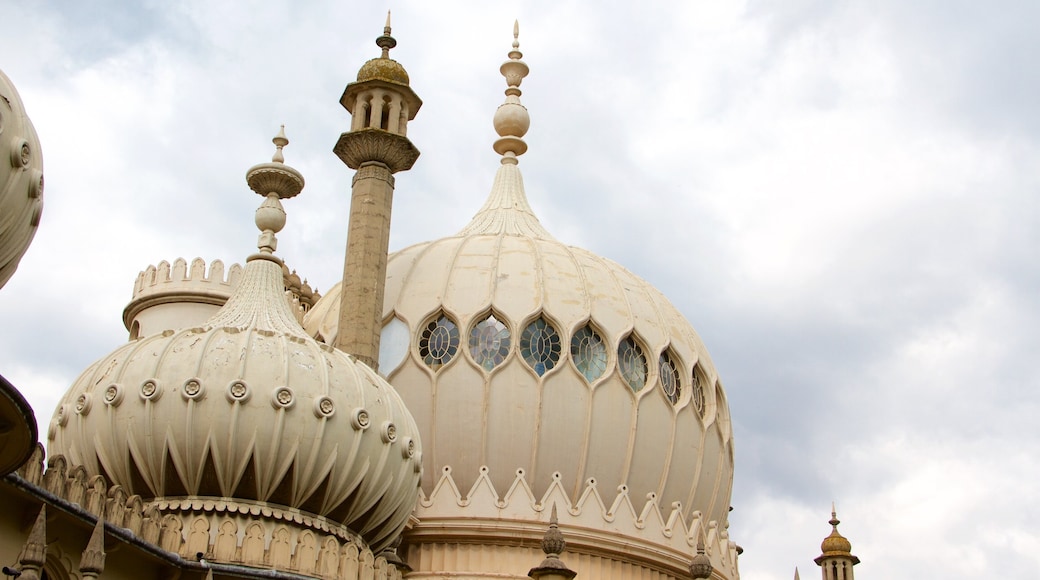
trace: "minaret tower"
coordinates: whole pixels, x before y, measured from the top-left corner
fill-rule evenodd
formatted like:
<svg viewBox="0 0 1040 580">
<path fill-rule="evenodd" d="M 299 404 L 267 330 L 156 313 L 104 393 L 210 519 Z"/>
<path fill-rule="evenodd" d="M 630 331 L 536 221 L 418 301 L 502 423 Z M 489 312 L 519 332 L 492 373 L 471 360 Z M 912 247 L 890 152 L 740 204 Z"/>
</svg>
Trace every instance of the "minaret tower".
<svg viewBox="0 0 1040 580">
<path fill-rule="evenodd" d="M 342 288 L 339 329 L 334 343 L 336 347 L 355 356 L 373 369 L 377 369 L 382 310 L 395 173 L 410 169 L 420 153 L 406 136 L 407 122 L 414 118 L 422 102 L 409 86 L 409 77 L 403 66 L 389 58 L 389 50 L 396 46 L 396 40 L 391 35 L 389 11 L 383 35 L 375 39 L 383 54 L 365 63 L 359 71 L 357 81 L 348 85 L 340 101 L 352 116 L 350 132 L 342 133 L 333 150 L 347 166 L 356 171 L 352 184 L 352 196 Z"/>
<path fill-rule="evenodd" d="M 822 554 L 814 559 L 815 563 L 821 567 L 823 580 L 854 580 L 854 574 L 853 567 L 860 562 L 859 558 L 851 554 L 851 542 L 838 532 L 837 525 L 841 522 L 837 519 L 835 510 L 832 504 L 832 517 L 828 523 L 832 526 L 832 531 L 828 537 L 824 539 L 821 545 Z"/>
</svg>

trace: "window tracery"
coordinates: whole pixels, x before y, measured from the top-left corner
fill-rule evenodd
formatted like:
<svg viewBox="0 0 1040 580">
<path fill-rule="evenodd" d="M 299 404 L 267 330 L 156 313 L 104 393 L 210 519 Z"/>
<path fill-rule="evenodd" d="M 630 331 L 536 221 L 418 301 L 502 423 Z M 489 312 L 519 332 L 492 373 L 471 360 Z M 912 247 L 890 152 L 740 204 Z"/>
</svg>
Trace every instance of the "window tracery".
<svg viewBox="0 0 1040 580">
<path fill-rule="evenodd" d="M 558 364 L 561 354 L 561 337 L 554 327 L 543 318 L 538 318 L 527 326 L 520 337 L 520 352 L 526 363 L 540 376 L 553 368 Z"/>
<path fill-rule="evenodd" d="M 669 350 L 666 350 L 660 355 L 658 363 L 660 384 L 668 401 L 673 404 L 677 404 L 681 395 L 681 382 L 678 370 Z"/>
<path fill-rule="evenodd" d="M 573 334 L 570 344 L 570 350 L 572 361 L 580 373 L 591 383 L 603 375 L 607 366 L 607 348 L 600 336 L 590 325 L 586 325 Z"/>
<path fill-rule="evenodd" d="M 485 319 L 477 323 L 470 332 L 469 341 L 470 352 L 475 362 L 487 371 L 491 371 L 508 356 L 511 345 L 510 330 L 491 313 Z"/>
<path fill-rule="evenodd" d="M 618 365 L 621 373 L 626 382 L 632 390 L 637 392 L 645 386 L 648 372 L 648 366 L 646 357 L 638 343 L 630 335 L 620 343 L 618 349 Z"/>
<path fill-rule="evenodd" d="M 699 416 L 703 418 L 705 415 L 706 404 L 705 406 L 704 382 L 700 372 L 699 367 L 695 367 L 694 371 L 692 374 L 692 395 L 694 407 Z"/>
<path fill-rule="evenodd" d="M 419 342 L 419 354 L 426 365 L 435 370 L 451 361 L 457 353 L 460 345 L 460 334 L 457 325 L 444 314 L 431 321 L 422 331 Z"/>
</svg>

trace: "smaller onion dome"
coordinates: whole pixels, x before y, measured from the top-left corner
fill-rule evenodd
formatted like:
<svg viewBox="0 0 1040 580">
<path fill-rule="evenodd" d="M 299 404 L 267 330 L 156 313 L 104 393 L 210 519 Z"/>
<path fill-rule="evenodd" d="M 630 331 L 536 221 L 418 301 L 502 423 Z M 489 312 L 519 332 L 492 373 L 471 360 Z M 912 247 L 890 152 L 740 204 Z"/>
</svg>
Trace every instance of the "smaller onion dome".
<svg viewBox="0 0 1040 580">
<path fill-rule="evenodd" d="M 837 525 L 841 522 L 836 517 L 836 512 L 832 510 L 832 517 L 828 523 L 833 526 L 830 535 L 825 538 L 821 544 L 821 549 L 824 554 L 831 554 L 838 553 L 849 554 L 851 551 L 851 545 L 850 541 L 840 534 L 837 529 Z"/>
<path fill-rule="evenodd" d="M 382 55 L 366 62 L 359 71 L 357 77 L 357 82 L 361 82 L 373 80 L 381 80 L 392 83 L 408 86 L 410 81 L 408 73 L 402 65 L 389 57 L 389 50 L 395 47 L 398 42 L 391 36 L 390 13 L 389 10 L 383 35 L 376 39 L 376 43 L 382 50 Z"/>
<path fill-rule="evenodd" d="M 185 500 L 202 506 L 232 502 L 257 514 L 277 509 L 324 518 L 359 534 L 375 552 L 391 543 L 407 523 L 417 497 L 421 471 L 421 451 L 417 427 L 397 392 L 371 369 L 345 354 L 308 337 L 285 299 L 283 264 L 273 253 L 286 218 L 280 200 L 299 194 L 304 181 L 296 170 L 283 164 L 281 148 L 289 142 L 280 132 L 273 162 L 254 166 L 246 175 L 251 188 L 266 199 L 256 213 L 259 252 L 249 257 L 241 279 L 224 307 L 201 326 L 145 336 L 98 360 L 79 377 L 60 402 L 50 426 L 49 448 L 92 475 L 99 474 L 144 499 Z"/>
</svg>

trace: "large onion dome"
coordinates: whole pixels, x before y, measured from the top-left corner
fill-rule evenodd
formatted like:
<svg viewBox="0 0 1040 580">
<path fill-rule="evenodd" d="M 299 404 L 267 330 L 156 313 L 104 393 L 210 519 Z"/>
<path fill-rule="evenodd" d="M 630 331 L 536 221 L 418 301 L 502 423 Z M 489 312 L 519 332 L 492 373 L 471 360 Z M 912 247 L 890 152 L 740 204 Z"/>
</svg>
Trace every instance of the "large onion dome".
<svg viewBox="0 0 1040 580">
<path fill-rule="evenodd" d="M 252 167 L 248 175 L 250 186 L 267 198 L 257 213 L 260 253 L 250 257 L 240 282 L 224 307 L 202 326 L 152 335 L 129 343 L 95 362 L 79 377 L 61 401 L 50 426 L 50 450 L 146 499 L 207 498 L 255 506 L 251 509 L 288 508 L 345 525 L 377 550 L 398 536 L 415 504 L 421 468 L 420 438 L 414 422 L 397 393 L 373 371 L 345 354 L 312 340 L 297 321 L 285 297 L 281 261 L 271 254 L 286 216 L 278 199 L 297 194 L 304 182 L 297 172 L 281 163 L 281 147 L 288 141 L 280 134 L 275 162 Z"/>
<path fill-rule="evenodd" d="M 499 495 L 510 489 L 520 469 L 537 498 L 553 483 L 556 471 L 571 498 L 579 498 L 591 480 L 609 499 L 621 487 L 638 502 L 652 494 L 661 507 L 678 503 L 687 522 L 699 511 L 704 522 L 715 520 L 722 530 L 729 510 L 733 468 L 732 434 L 725 395 L 703 342 L 685 318 L 659 290 L 615 262 L 556 240 L 543 228 L 527 201 L 516 157 L 528 148 L 522 138 L 530 122 L 518 86 L 528 70 L 515 47 L 501 71 L 508 81 L 507 99 L 495 115 L 496 151 L 503 156 L 489 199 L 468 225 L 455 235 L 415 245 L 390 255 L 387 269 L 379 368 L 400 393 L 415 416 L 426 445 L 423 491 L 430 495 L 446 467 L 463 495 L 482 474 L 484 466 Z M 304 318 L 307 330 L 333 344 L 339 319 L 339 287 L 333 287 Z"/>
</svg>

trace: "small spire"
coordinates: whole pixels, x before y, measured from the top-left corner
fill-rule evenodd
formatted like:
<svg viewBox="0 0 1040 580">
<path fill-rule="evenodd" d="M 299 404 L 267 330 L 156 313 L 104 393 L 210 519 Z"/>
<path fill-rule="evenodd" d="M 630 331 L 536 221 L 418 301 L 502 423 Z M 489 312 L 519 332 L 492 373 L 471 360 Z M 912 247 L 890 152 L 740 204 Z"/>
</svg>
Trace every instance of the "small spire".
<svg viewBox="0 0 1040 580">
<path fill-rule="evenodd" d="M 388 59 L 389 57 L 389 50 L 395 47 L 397 43 L 395 39 L 391 35 L 391 12 L 388 10 L 386 22 L 384 28 L 383 35 L 376 39 L 376 43 L 382 50 L 382 54 L 381 58 Z"/>
<path fill-rule="evenodd" d="M 794 574 L 794 580 L 800 580 L 799 570 L 798 570 L 797 566 L 796 566 Z"/>
<path fill-rule="evenodd" d="M 835 504 L 832 500 L 832 506 L 831 519 L 828 523 L 836 530 L 837 525 L 840 524 L 840 520 L 837 519 L 836 514 Z"/>
<path fill-rule="evenodd" d="M 105 570 L 104 519 L 99 517 L 86 547 L 81 556 L 81 561 L 79 570 L 84 579 L 94 579 L 99 577 Z"/>
<path fill-rule="evenodd" d="M 541 542 L 541 548 L 546 557 L 539 566 L 530 570 L 528 576 L 535 579 L 544 578 L 554 580 L 575 578 L 577 572 L 571 571 L 559 557 L 566 548 L 566 542 L 558 525 L 556 504 L 554 502 L 552 509 L 548 528 L 545 533 Z"/>
</svg>

